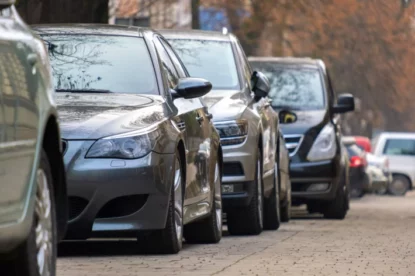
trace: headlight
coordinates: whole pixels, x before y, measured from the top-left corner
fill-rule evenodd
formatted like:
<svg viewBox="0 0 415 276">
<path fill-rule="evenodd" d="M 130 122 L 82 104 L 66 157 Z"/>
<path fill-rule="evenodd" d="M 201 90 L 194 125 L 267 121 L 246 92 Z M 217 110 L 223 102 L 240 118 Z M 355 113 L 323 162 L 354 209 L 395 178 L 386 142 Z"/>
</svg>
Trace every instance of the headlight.
<svg viewBox="0 0 415 276">
<path fill-rule="evenodd" d="M 133 159 L 142 157 L 146 155 L 153 149 L 156 142 L 159 136 L 158 130 L 153 130 L 155 131 L 145 133 L 127 134 L 120 135 L 104 138 L 99 140 L 94 143 L 86 154 L 86 158 L 110 158 Z"/>
<path fill-rule="evenodd" d="M 243 143 L 246 139 L 248 132 L 248 122 L 245 120 L 236 120 L 234 121 L 215 122 L 215 126 L 220 136 L 222 145 L 226 146 L 227 145 L 234 145 Z"/>
<path fill-rule="evenodd" d="M 311 149 L 308 154 L 307 159 L 310 161 L 316 161 L 330 159 L 334 157 L 336 153 L 337 146 L 336 145 L 336 136 L 334 128 L 331 124 L 327 124 L 321 131 L 317 137 Z"/>
</svg>

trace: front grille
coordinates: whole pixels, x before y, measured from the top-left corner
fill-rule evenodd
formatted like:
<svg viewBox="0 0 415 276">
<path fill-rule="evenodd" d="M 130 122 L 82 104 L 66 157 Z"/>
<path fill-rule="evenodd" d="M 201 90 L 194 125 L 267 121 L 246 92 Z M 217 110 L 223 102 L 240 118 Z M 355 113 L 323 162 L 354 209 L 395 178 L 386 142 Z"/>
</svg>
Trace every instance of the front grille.
<svg viewBox="0 0 415 276">
<path fill-rule="evenodd" d="M 244 171 L 242 166 L 241 163 L 237 162 L 227 162 L 223 164 L 223 175 L 226 176 L 239 176 L 244 175 Z"/>
<path fill-rule="evenodd" d="M 68 144 L 67 146 L 67 141 L 65 140 L 60 141 L 62 142 L 62 154 L 64 155 L 66 152 L 67 148 Z"/>
<path fill-rule="evenodd" d="M 88 204 L 88 201 L 82 198 L 78 197 L 69 197 L 68 201 L 69 205 L 69 220 L 72 220 L 76 218 L 81 214 Z"/>
<path fill-rule="evenodd" d="M 291 156 L 295 155 L 303 139 L 303 135 L 284 135 L 284 138 L 287 149 L 289 152 L 290 156 Z"/>
<path fill-rule="evenodd" d="M 101 209 L 98 214 L 96 218 L 110 218 L 127 216 L 132 214 L 138 211 L 143 207 L 147 200 L 148 195 L 131 195 L 127 196 L 124 196 L 113 199 L 106 203 Z"/>
</svg>

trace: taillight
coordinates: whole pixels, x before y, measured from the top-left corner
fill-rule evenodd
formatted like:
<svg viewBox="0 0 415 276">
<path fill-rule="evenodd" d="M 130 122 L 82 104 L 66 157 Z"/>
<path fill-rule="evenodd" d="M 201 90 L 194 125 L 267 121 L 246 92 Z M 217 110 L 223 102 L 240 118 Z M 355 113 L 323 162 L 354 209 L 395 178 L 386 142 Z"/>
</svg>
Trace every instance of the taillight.
<svg viewBox="0 0 415 276">
<path fill-rule="evenodd" d="M 365 164 L 365 160 L 358 156 L 352 156 L 350 159 L 350 167 L 355 167 L 364 166 Z"/>
</svg>

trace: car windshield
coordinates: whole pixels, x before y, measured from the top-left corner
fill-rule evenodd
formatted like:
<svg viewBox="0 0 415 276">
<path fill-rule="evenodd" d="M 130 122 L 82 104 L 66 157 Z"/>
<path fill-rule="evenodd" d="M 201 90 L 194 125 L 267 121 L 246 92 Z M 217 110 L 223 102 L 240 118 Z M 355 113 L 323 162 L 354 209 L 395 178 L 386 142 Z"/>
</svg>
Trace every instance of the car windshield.
<svg viewBox="0 0 415 276">
<path fill-rule="evenodd" d="M 134 37 L 91 35 L 43 35 L 49 54 L 55 88 L 58 93 L 63 91 L 84 93 L 93 92 L 154 94 L 158 94 L 155 73 L 149 53 L 143 38 Z"/>
<path fill-rule="evenodd" d="M 226 41 L 221 41 L 178 39 L 170 39 L 169 41 L 174 48 L 181 59 L 192 77 L 200 77 L 208 80 L 212 83 L 213 89 L 240 89 L 240 85 L 237 72 L 236 65 L 231 43 Z"/>
<path fill-rule="evenodd" d="M 280 65 L 270 63 L 252 62 L 252 67 L 256 70 L 260 71 L 266 75 L 270 81 L 271 89 L 268 96 L 272 101 L 271 103 L 274 108 L 288 108 L 296 110 L 319 110 L 325 107 L 324 91 L 320 74 L 317 69 L 289 68 L 285 68 Z"/>
</svg>

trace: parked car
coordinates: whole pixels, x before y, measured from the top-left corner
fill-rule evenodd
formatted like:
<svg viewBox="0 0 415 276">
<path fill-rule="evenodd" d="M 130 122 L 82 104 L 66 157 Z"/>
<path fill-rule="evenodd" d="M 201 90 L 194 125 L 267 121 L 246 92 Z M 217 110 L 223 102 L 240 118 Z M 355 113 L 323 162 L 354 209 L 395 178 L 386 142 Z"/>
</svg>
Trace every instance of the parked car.
<svg viewBox="0 0 415 276">
<path fill-rule="evenodd" d="M 365 156 L 367 163 L 366 169 L 366 173 L 368 177 L 369 183 L 365 192 L 374 192 L 378 194 L 385 194 L 387 190 L 389 184 L 392 180 L 392 176 L 389 169 L 389 162 L 387 156 L 376 156 L 371 153 L 371 145 L 370 141 L 367 137 L 355 136 L 348 136 L 343 138 L 343 142 L 347 145 L 355 145 L 365 152 Z"/>
<path fill-rule="evenodd" d="M 182 247 L 182 236 L 189 243 L 218 243 L 222 235 L 222 215 L 221 184 L 222 152 L 219 135 L 210 120 L 211 116 L 204 107 L 199 98 L 211 90 L 212 84 L 205 79 L 190 78 L 186 69 L 167 41 L 159 34 L 149 29 L 133 27 L 98 25 L 47 25 L 34 27 L 48 46 L 56 89 L 56 94 L 66 152 L 64 158 L 68 176 L 68 188 L 70 207 L 70 217 L 67 239 L 85 239 L 91 237 L 123 236 L 138 237 L 141 246 L 149 251 L 157 253 L 177 253 Z"/>
<path fill-rule="evenodd" d="M 367 170 L 368 164 L 366 157 L 366 152 L 364 151 L 355 144 L 346 144 L 346 146 L 349 158 L 350 191 L 350 195 L 353 197 L 362 197 L 366 192 L 370 190 L 371 181 L 369 175 L 366 170 Z"/>
<path fill-rule="evenodd" d="M 349 208 L 349 181 L 348 158 L 341 141 L 341 131 L 335 115 L 354 110 L 354 97 L 349 94 L 341 94 L 335 102 L 335 93 L 329 73 L 323 61 L 309 58 L 296 58 L 250 57 L 250 61 L 253 68 L 263 72 L 270 81 L 271 89 L 268 96 L 271 100 L 270 104 L 274 110 L 279 111 L 282 120 L 290 120 L 291 114 L 284 115 L 285 111 L 294 112 L 298 118 L 295 123 L 281 125 L 291 160 L 290 171 L 293 204 L 299 205 L 306 204 L 310 212 L 322 212 L 326 218 L 343 219 L 346 215 Z"/>
<path fill-rule="evenodd" d="M 11 0 L 0 0 L 0 190 L 0 270 L 2 275 L 31 276 L 56 275 L 57 242 L 65 235 L 67 216 L 66 180 L 63 162 L 59 126 L 55 105 L 52 99 L 53 90 L 50 67 L 45 47 L 39 38 L 30 31 L 16 11 Z"/>
<path fill-rule="evenodd" d="M 413 184 L 415 180 L 415 133 L 408 133 L 386 132 L 380 134 L 373 142 L 373 153 L 377 156 L 386 156 L 389 161 L 389 168 L 392 175 L 392 180 L 388 187 L 388 192 L 393 195 L 400 196 L 404 196 L 408 191 L 413 189 Z"/>
<path fill-rule="evenodd" d="M 263 229 L 278 229 L 280 225 L 280 211 L 286 218 L 290 208 L 289 195 L 280 191 L 290 191 L 285 187 L 281 187 L 288 184 L 278 180 L 279 160 L 280 154 L 277 145 L 279 134 L 279 127 L 278 116 L 270 106 L 268 98 L 269 84 L 267 78 L 261 73 L 252 71 L 238 40 L 234 35 L 203 31 L 185 31 L 167 30 L 161 32 L 171 43 L 183 61 L 192 76 L 203 77 L 212 81 L 213 91 L 203 99 L 213 116 L 214 123 L 220 134 L 224 155 L 224 172 L 222 189 L 223 193 L 224 210 L 227 216 L 227 224 L 229 233 L 234 235 L 243 234 L 259 234 Z"/>
</svg>

